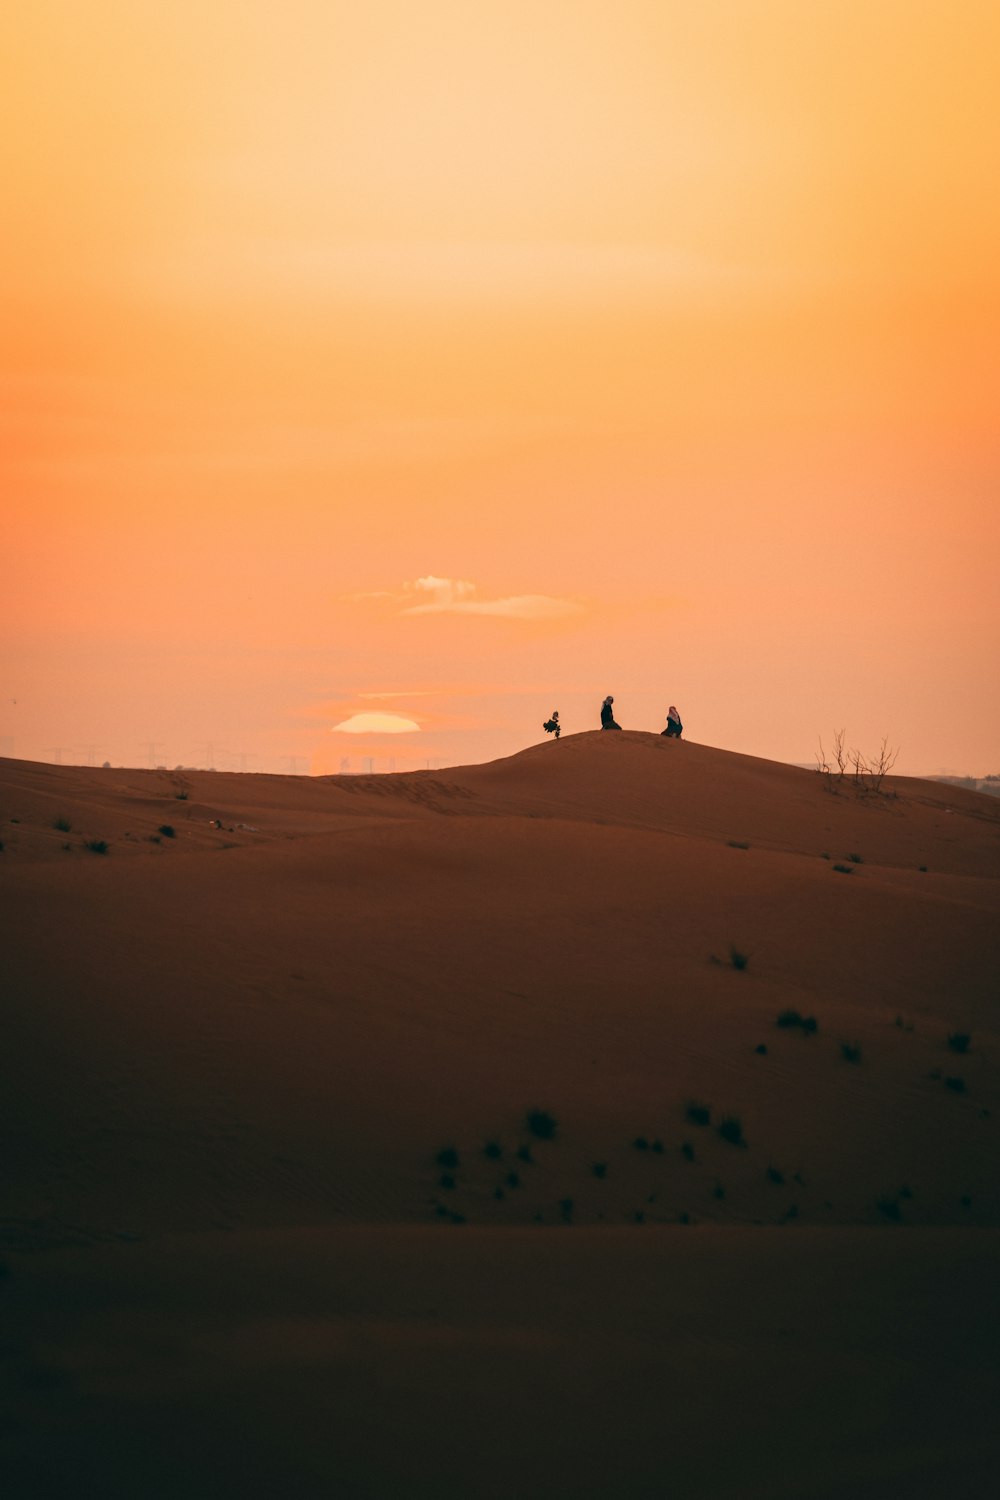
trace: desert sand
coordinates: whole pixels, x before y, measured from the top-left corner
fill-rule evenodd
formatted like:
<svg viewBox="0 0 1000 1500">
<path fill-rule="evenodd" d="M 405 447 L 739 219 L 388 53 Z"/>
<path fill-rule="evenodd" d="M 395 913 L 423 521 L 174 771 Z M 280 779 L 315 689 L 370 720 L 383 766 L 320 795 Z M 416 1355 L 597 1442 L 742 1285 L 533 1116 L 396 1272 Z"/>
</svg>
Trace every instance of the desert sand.
<svg viewBox="0 0 1000 1500">
<path fill-rule="evenodd" d="M 0 1453 L 17 1495 L 862 1496 L 988 1493 L 997 1461 L 1000 1208 L 1000 805 L 983 795 L 911 778 L 889 778 L 878 795 L 800 769 L 652 734 L 576 734 L 488 765 L 395 775 L 314 778 L 82 768 L 0 761 L 0 908 L 3 914 L 3 1372 L 8 1408 Z"/>
</svg>

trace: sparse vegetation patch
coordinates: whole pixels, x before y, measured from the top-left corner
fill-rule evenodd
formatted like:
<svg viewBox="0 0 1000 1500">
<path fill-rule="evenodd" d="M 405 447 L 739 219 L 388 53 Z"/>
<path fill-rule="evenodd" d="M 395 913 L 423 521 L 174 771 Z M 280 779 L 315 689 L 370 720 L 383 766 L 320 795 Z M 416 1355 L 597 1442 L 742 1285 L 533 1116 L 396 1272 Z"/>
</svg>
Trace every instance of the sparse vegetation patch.
<svg viewBox="0 0 1000 1500">
<path fill-rule="evenodd" d="M 526 1117 L 526 1127 L 531 1134 L 539 1139 L 550 1140 L 556 1136 L 558 1126 L 556 1119 L 545 1110 L 536 1109 L 529 1112 Z"/>
<path fill-rule="evenodd" d="M 55 830 L 66 833 L 70 832 L 72 827 L 70 820 L 64 816 L 60 816 L 55 819 L 52 826 Z"/>
<path fill-rule="evenodd" d="M 861 1061 L 862 1053 L 860 1045 L 842 1042 L 840 1046 L 840 1051 L 842 1059 L 846 1062 L 858 1065 Z"/>
<path fill-rule="evenodd" d="M 106 840 L 92 839 L 84 842 L 84 847 L 91 852 L 96 854 L 105 855 L 109 849 Z"/>
<path fill-rule="evenodd" d="M 747 968 L 749 961 L 749 956 L 738 949 L 734 945 L 730 945 L 729 953 L 730 963 L 734 969 L 741 971 Z"/>
<path fill-rule="evenodd" d="M 707 1127 L 711 1122 L 711 1110 L 709 1106 L 695 1101 L 691 1101 L 686 1105 L 685 1117 L 688 1122 L 698 1126 Z"/>
<path fill-rule="evenodd" d="M 949 1035 L 947 1039 L 947 1044 L 950 1049 L 958 1053 L 964 1054 L 968 1051 L 971 1041 L 971 1034 L 955 1032 Z"/>
<path fill-rule="evenodd" d="M 779 1014 L 775 1023 L 779 1028 L 788 1029 L 798 1028 L 808 1035 L 814 1034 L 818 1029 L 818 1023 L 814 1017 L 803 1017 L 796 1010 L 788 1009 Z"/>
<path fill-rule="evenodd" d="M 718 1132 L 722 1139 L 735 1146 L 745 1147 L 747 1143 L 744 1136 L 742 1124 L 737 1116 L 725 1116 L 719 1125 Z"/>
<path fill-rule="evenodd" d="M 847 865 L 840 863 L 835 863 L 832 867 L 835 872 L 849 875 L 853 874 L 853 868 L 851 865 Z"/>
</svg>

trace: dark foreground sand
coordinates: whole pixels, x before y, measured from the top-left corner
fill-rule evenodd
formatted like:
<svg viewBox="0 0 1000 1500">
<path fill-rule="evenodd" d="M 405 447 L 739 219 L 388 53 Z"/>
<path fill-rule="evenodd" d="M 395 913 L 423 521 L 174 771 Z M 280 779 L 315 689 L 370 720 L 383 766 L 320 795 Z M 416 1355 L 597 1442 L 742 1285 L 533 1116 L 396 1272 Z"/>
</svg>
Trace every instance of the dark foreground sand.
<svg viewBox="0 0 1000 1500">
<path fill-rule="evenodd" d="M 1000 1244 L 1000 807 L 986 797 L 898 777 L 877 798 L 783 765 L 630 733 L 576 736 L 491 765 L 401 776 L 320 779 L 92 770 L 0 762 L 0 905 L 3 951 L 1 1282 L 2 1469 L 13 1496 L 420 1495 L 926 1496 L 992 1493 L 996 1458 Z M 775 1024 L 786 1010 L 817 1021 L 815 1032 Z M 532 1109 L 556 1123 L 533 1134 Z"/>
</svg>

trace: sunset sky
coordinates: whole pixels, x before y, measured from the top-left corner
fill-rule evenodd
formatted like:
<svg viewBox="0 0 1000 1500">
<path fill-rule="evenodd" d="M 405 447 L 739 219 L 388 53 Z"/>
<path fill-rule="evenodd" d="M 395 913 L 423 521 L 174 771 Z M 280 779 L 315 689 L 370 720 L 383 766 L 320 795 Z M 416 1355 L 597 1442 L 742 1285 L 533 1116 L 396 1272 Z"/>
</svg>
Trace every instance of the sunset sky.
<svg viewBox="0 0 1000 1500">
<path fill-rule="evenodd" d="M 7 15 L 0 57 L 4 220 L 0 240 L 3 550 L 0 752 L 33 759 L 329 771 L 478 762 L 530 745 L 555 707 L 568 731 L 597 727 L 600 699 L 613 692 L 623 726 L 659 730 L 676 702 L 691 740 L 801 763 L 838 727 L 864 749 L 889 736 L 903 773 L 1000 771 L 1000 113 L 997 108 L 1000 8 L 985 0 L 291 0 L 32 0 Z"/>
</svg>

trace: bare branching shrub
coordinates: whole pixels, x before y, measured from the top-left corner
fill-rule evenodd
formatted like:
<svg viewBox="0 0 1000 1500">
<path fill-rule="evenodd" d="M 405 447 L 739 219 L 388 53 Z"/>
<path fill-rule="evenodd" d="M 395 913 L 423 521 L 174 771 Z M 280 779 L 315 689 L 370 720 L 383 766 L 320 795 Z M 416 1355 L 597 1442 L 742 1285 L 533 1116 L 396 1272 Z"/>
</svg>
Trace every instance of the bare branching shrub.
<svg viewBox="0 0 1000 1500">
<path fill-rule="evenodd" d="M 841 785 L 849 770 L 853 785 L 859 791 L 878 794 L 882 792 L 883 783 L 898 758 L 899 748 L 889 746 L 888 736 L 884 736 L 879 748 L 871 757 L 856 749 L 846 749 L 845 730 L 834 731 L 834 745 L 832 758 L 828 758 L 821 737 L 817 757 L 817 772 L 825 777 L 828 788 L 833 791 Z"/>
</svg>

